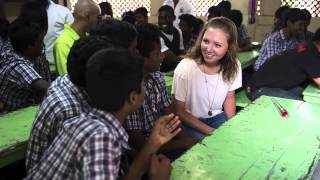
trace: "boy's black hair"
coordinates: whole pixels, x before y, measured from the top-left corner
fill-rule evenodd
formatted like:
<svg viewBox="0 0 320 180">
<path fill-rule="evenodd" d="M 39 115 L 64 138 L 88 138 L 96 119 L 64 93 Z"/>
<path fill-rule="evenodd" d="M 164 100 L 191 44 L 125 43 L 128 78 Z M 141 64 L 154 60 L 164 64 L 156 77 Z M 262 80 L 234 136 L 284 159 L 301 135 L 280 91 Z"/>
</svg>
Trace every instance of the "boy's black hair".
<svg viewBox="0 0 320 180">
<path fill-rule="evenodd" d="M 134 26 L 133 25 L 126 22 L 121 21 L 112 19 L 106 19 L 108 20 L 103 20 L 98 23 L 95 28 L 91 31 L 90 35 L 97 35 L 104 36 L 108 37 L 111 41 L 115 42 L 123 47 L 128 48 L 131 44 L 136 37 L 137 39 L 137 32 Z"/>
<path fill-rule="evenodd" d="M 91 105 L 96 108 L 110 112 L 116 112 L 120 110 L 123 106 L 125 102 L 128 98 L 131 92 L 136 91 L 134 92 L 141 93 L 141 83 L 143 79 L 143 68 L 144 62 L 142 57 L 135 53 L 126 49 L 116 48 L 109 48 L 100 51 L 93 55 L 90 59 L 87 65 L 86 74 L 87 87 L 86 88 L 88 94 L 91 100 Z"/>
<path fill-rule="evenodd" d="M 217 7 L 226 11 L 227 12 L 229 12 L 231 9 L 231 3 L 228 1 L 221 1 L 217 6 Z"/>
<path fill-rule="evenodd" d="M 7 40 L 8 35 L 8 31 L 10 23 L 9 22 L 6 18 L 2 17 L 0 17 L 0 36 L 2 39 L 3 40 Z"/>
<path fill-rule="evenodd" d="M 311 13 L 306 9 L 302 9 L 303 13 L 304 12 L 306 16 L 306 21 L 309 22 L 310 22 L 310 21 L 312 17 Z"/>
<path fill-rule="evenodd" d="M 9 30 L 9 35 L 10 41 L 14 50 L 19 53 L 23 53 L 29 46 L 33 46 L 41 33 L 44 33 L 44 31 L 40 26 L 39 24 L 33 22 L 25 21 L 22 19 L 17 19 L 10 25 Z"/>
<path fill-rule="evenodd" d="M 160 7 L 158 11 L 158 13 L 163 12 L 163 11 L 168 13 L 172 15 L 173 16 L 175 16 L 174 11 L 174 10 L 171 6 L 165 5 L 164 5 Z"/>
<path fill-rule="evenodd" d="M 108 2 L 102 2 L 98 4 L 100 5 L 99 6 L 101 10 L 101 14 L 102 16 L 105 15 L 110 15 L 112 18 L 113 14 L 112 7 L 110 3 Z"/>
<path fill-rule="evenodd" d="M 304 12 L 298 8 L 290 8 L 284 12 L 283 17 L 283 24 L 284 24 L 286 28 L 287 26 L 287 21 L 289 21 L 293 23 L 300 20 L 305 21 L 306 21 L 306 16 Z"/>
<path fill-rule="evenodd" d="M 20 19 L 31 22 L 39 24 L 43 30 L 47 31 L 48 27 L 48 18 L 47 14 L 46 7 L 38 1 L 36 0 L 28 0 L 22 5 L 20 13 L 18 17 Z"/>
<path fill-rule="evenodd" d="M 184 21 L 189 27 L 193 27 L 196 22 L 196 18 L 192 15 L 188 14 L 183 14 L 179 16 L 180 22 L 181 20 Z"/>
<path fill-rule="evenodd" d="M 34 1 L 38 2 L 46 9 L 49 7 L 50 3 L 50 1 L 48 0 L 27 0 L 30 1 Z"/>
<path fill-rule="evenodd" d="M 312 40 L 315 41 L 320 41 L 320 28 L 318 28 L 315 33 Z"/>
<path fill-rule="evenodd" d="M 225 15 L 222 11 L 222 9 L 217 7 L 218 6 L 211 6 L 208 10 L 208 16 L 209 20 L 210 18 L 223 16 Z"/>
<path fill-rule="evenodd" d="M 124 12 L 122 15 L 122 21 L 129 23 L 133 25 L 135 24 L 135 16 L 134 12 L 130 10 L 131 11 Z"/>
<path fill-rule="evenodd" d="M 67 60 L 67 70 L 70 78 L 73 83 L 78 86 L 84 87 L 86 86 L 85 75 L 86 65 L 90 57 L 96 52 L 97 52 L 102 49 L 107 48 L 118 46 L 112 42 L 107 38 L 102 36 L 94 36 L 92 35 L 87 37 L 81 38 L 74 43 L 69 53 Z"/>
<path fill-rule="evenodd" d="M 151 51 L 154 49 L 156 43 L 160 45 L 160 32 L 157 26 L 154 25 L 149 23 L 144 23 L 146 24 L 142 24 L 137 27 L 138 35 L 137 44 L 137 48 L 140 54 L 145 57 L 149 57 Z"/>
<path fill-rule="evenodd" d="M 145 17 L 146 19 L 148 16 L 148 10 L 144 7 L 141 7 L 137 8 L 134 12 L 134 14 L 139 14 Z"/>
<path fill-rule="evenodd" d="M 243 15 L 241 11 L 236 9 L 231 10 L 229 13 L 229 17 L 228 15 L 229 19 L 230 19 L 235 23 L 236 27 L 240 28 L 239 27 L 241 26 L 243 19 Z"/>
<path fill-rule="evenodd" d="M 191 33 L 197 34 L 199 33 L 202 27 L 203 23 L 204 22 L 200 19 L 199 19 L 192 15 L 188 14 L 183 14 L 179 16 L 180 21 L 184 21 L 188 26 L 193 28 L 193 32 Z"/>
<path fill-rule="evenodd" d="M 274 17 L 278 19 L 282 19 L 284 12 L 290 8 L 289 6 L 282 6 L 278 8 L 275 12 Z"/>
</svg>

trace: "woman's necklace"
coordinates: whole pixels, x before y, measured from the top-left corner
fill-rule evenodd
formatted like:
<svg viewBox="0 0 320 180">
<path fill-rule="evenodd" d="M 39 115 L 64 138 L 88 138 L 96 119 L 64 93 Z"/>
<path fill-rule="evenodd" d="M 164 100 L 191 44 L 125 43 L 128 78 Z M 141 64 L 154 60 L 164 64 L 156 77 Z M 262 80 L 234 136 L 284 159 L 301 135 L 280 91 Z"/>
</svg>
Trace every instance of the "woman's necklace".
<svg viewBox="0 0 320 180">
<path fill-rule="evenodd" d="M 212 100 L 210 100 L 209 90 L 208 85 L 207 75 L 206 74 L 205 67 L 203 64 L 203 69 L 205 81 L 207 92 L 207 97 L 209 102 L 209 106 L 208 115 L 210 116 L 214 115 L 212 114 L 214 102 L 216 94 L 217 88 L 219 81 L 219 77 L 220 79 L 219 73 L 218 76 L 215 87 L 214 94 Z"/>
</svg>

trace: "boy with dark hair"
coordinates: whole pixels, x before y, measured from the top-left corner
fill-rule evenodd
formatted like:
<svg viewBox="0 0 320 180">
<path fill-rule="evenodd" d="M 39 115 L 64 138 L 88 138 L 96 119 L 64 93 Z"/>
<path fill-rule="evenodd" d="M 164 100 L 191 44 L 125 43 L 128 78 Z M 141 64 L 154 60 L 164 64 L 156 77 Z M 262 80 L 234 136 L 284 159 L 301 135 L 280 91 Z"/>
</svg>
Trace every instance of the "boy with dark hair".
<svg viewBox="0 0 320 180">
<path fill-rule="evenodd" d="M 276 55 L 271 58 L 256 72 L 254 74 L 249 82 L 249 87 L 247 90 L 249 91 L 248 96 L 252 101 L 262 95 L 266 95 L 287 98 L 302 100 L 302 95 L 303 87 L 299 86 L 308 81 L 314 81 L 320 88 L 320 60 L 320 27 L 316 32 L 313 41 L 307 44 L 301 43 L 296 49 L 288 51 L 281 55 Z"/>
<path fill-rule="evenodd" d="M 86 76 L 86 90 L 91 100 L 92 109 L 88 112 L 84 112 L 79 115 L 64 122 L 61 131 L 52 144 L 46 151 L 40 162 L 31 170 L 26 179 L 116 179 L 120 178 L 127 179 L 140 179 L 147 170 L 151 158 L 156 158 L 159 163 L 156 168 L 160 170 L 155 174 L 150 174 L 151 178 L 169 178 L 170 170 L 170 165 L 168 161 L 161 156 L 154 155 L 162 144 L 164 144 L 176 135 L 180 131 L 178 118 L 171 115 L 161 118 L 156 125 L 146 145 L 129 168 L 127 167 L 126 160 L 126 151 L 129 150 L 128 140 L 128 136 L 122 125 L 128 113 L 137 110 L 143 102 L 144 93 L 143 86 L 143 59 L 132 52 L 124 49 L 118 49 L 111 48 L 100 51 L 91 57 L 87 65 Z"/>
<path fill-rule="evenodd" d="M 226 12 L 228 14 L 230 12 L 231 8 L 231 4 L 228 0 L 224 0 L 222 1 L 216 6 Z"/>
<path fill-rule="evenodd" d="M 243 19 L 243 15 L 241 11 L 236 9 L 234 9 L 230 11 L 228 17 L 230 19 L 234 22 L 237 28 L 238 36 L 237 38 L 238 42 L 239 52 L 246 51 L 248 51 L 252 49 L 251 40 L 251 38 L 247 29 L 245 25 L 243 24 L 242 23 Z"/>
<path fill-rule="evenodd" d="M 32 168 L 34 164 L 39 161 L 43 153 L 49 146 L 53 140 L 57 135 L 61 128 L 61 124 L 67 119 L 71 118 L 78 115 L 82 112 L 90 110 L 89 99 L 87 93 L 85 90 L 86 85 L 85 78 L 85 69 L 87 62 L 92 55 L 99 50 L 110 47 L 119 46 L 127 48 L 135 48 L 136 44 L 136 39 L 137 33 L 133 27 L 127 23 L 114 20 L 109 21 L 105 20 L 100 23 L 89 37 L 81 39 L 71 48 L 67 63 L 67 68 L 69 75 L 61 76 L 56 79 L 48 89 L 47 96 L 39 108 L 30 136 L 27 152 L 26 165 L 28 170 Z"/>
<path fill-rule="evenodd" d="M 158 29 L 155 25 L 150 24 L 146 23 L 148 24 L 143 24 L 137 27 L 138 35 L 138 39 L 137 48 L 139 52 L 144 58 L 144 72 L 148 75 L 146 75 L 144 87 L 146 95 L 142 106 L 139 110 L 129 114 L 128 118 L 125 122 L 125 127 L 128 131 L 130 144 L 138 151 L 142 148 L 147 139 L 150 135 L 152 129 L 157 121 L 162 115 L 169 114 L 173 112 L 173 104 L 170 96 L 166 88 L 165 82 L 162 75 L 159 70 L 160 65 L 163 59 L 163 55 L 160 50 L 160 33 Z M 171 142 L 164 147 L 166 152 L 174 150 L 179 148 L 184 149 L 189 148 L 191 144 L 195 144 L 197 142 L 189 142 L 193 139 L 184 139 L 184 141 L 177 141 Z"/>
<path fill-rule="evenodd" d="M 175 56 L 179 56 L 185 53 L 185 49 L 183 43 L 183 38 L 181 30 L 175 27 L 173 24 L 175 17 L 174 13 L 173 8 L 167 5 L 166 5 L 159 7 L 158 14 L 158 21 L 159 27 L 161 31 L 161 37 L 164 42 L 164 44 Z M 178 62 L 176 62 L 176 64 L 170 64 L 167 59 L 166 55 L 164 61 L 161 66 L 161 71 L 169 71 L 175 68 Z"/>
<path fill-rule="evenodd" d="M 48 90 L 46 97 L 40 106 L 33 125 L 27 150 L 26 167 L 28 171 L 37 163 L 38 163 L 44 152 L 50 145 L 59 132 L 64 121 L 78 115 L 82 112 L 91 109 L 89 102 L 89 98 L 84 88 L 86 87 L 85 76 L 85 70 L 87 62 L 91 55 L 100 50 L 105 48 L 114 47 L 113 42 L 105 38 L 97 36 L 90 36 L 76 41 L 73 47 L 71 48 L 67 63 L 67 67 L 70 75 L 59 76 L 51 85 Z"/>
<path fill-rule="evenodd" d="M 17 19 L 10 25 L 9 36 L 13 49 L 2 53 L 1 57 L 3 59 L 0 63 L 0 101 L 5 105 L 0 111 L 11 111 L 28 106 L 32 104 L 41 102 L 42 99 L 48 87 L 48 82 L 41 77 L 35 70 L 31 61 L 41 55 L 43 38 L 45 33 L 38 24 L 32 23 Z"/>
<path fill-rule="evenodd" d="M 179 17 L 180 20 L 179 25 L 180 30 L 182 31 L 183 39 L 184 46 L 186 50 L 190 49 L 194 44 L 201 29 L 203 24 L 202 20 L 198 19 L 192 15 L 188 14 L 184 14 Z"/>
<path fill-rule="evenodd" d="M 303 33 L 305 28 L 306 21 L 306 17 L 304 13 L 300 9 L 296 8 L 291 8 L 286 11 L 284 15 L 283 20 L 285 27 L 269 36 L 263 43 L 262 48 L 261 46 L 260 54 L 256 62 L 255 63 L 254 68 L 256 71 L 271 57 L 275 55 L 278 55 L 282 53 L 287 50 L 296 48 L 299 42 L 304 40 L 299 39 Z"/>
<path fill-rule="evenodd" d="M 134 11 L 135 17 L 135 24 L 138 25 L 146 23 L 148 23 L 148 12 L 146 8 L 144 7 L 140 7 L 138 8 Z"/>
</svg>

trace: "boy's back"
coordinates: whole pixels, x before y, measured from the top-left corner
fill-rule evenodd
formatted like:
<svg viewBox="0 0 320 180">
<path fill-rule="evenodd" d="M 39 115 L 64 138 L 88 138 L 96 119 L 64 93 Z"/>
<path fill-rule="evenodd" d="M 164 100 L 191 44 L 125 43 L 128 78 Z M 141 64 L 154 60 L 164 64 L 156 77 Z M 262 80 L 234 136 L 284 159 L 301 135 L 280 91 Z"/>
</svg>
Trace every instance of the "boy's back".
<svg viewBox="0 0 320 180">
<path fill-rule="evenodd" d="M 34 103 L 34 99 L 33 94 L 34 96 L 31 86 L 32 82 L 38 79 L 42 78 L 35 70 L 32 63 L 28 60 L 11 50 L 4 53 L 0 57 L 4 59 L 0 62 L 0 99 L 4 104 L 3 111 L 11 111 L 16 110 L 20 108 L 28 106 Z"/>
<path fill-rule="evenodd" d="M 65 121 L 58 135 L 48 149 L 44 153 L 41 159 L 29 172 L 29 174 L 26 179 L 115 179 L 119 176 L 118 172 L 124 172 L 121 170 L 125 170 L 126 162 L 125 157 L 120 156 L 129 149 L 127 142 L 128 136 L 118 120 L 110 113 L 95 109 L 92 109 L 91 111 Z"/>
<path fill-rule="evenodd" d="M 90 107 L 88 103 L 88 96 L 84 89 L 74 85 L 69 79 L 68 75 L 64 75 L 57 78 L 48 89 L 47 96 L 44 100 L 40 106 L 35 120 L 33 126 L 28 146 L 26 164 L 28 169 L 32 168 L 40 159 L 44 152 L 49 146 L 60 130 L 64 121 L 73 117 L 78 116 L 82 112 L 89 111 Z"/>
</svg>

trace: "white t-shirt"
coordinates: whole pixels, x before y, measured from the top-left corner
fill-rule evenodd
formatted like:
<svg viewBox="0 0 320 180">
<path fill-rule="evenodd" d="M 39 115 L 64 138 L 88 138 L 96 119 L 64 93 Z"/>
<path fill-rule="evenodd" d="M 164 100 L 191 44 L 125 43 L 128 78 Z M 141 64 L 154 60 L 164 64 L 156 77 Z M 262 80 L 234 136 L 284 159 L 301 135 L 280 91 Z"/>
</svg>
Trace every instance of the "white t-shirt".
<svg viewBox="0 0 320 180">
<path fill-rule="evenodd" d="M 180 40 L 179 45 L 180 43 L 179 48 L 180 50 L 184 50 L 185 48 L 184 49 L 183 38 L 182 31 L 178 28 L 176 28 L 179 33 L 179 38 Z M 173 40 L 173 35 L 164 33 L 165 32 L 161 31 L 162 34 L 168 38 L 171 43 Z M 162 37 L 161 39 L 163 40 Z"/>
<path fill-rule="evenodd" d="M 192 59 L 186 58 L 181 61 L 176 68 L 174 72 L 173 84 L 172 88 L 172 92 L 177 100 L 184 102 L 186 107 L 186 111 L 190 113 L 194 116 L 198 118 L 209 118 L 208 111 L 211 103 L 212 107 L 212 112 L 213 116 L 214 116 L 222 112 L 222 107 L 228 92 L 238 89 L 242 86 L 242 72 L 240 63 L 238 61 L 238 72 L 233 82 L 229 83 L 223 81 L 222 72 L 218 73 L 220 74 L 210 75 L 204 74 L 199 68 L 196 62 Z M 208 82 L 206 86 L 206 84 L 206 78 Z"/>
<path fill-rule="evenodd" d="M 61 5 L 56 4 L 50 0 L 50 4 L 47 10 L 48 18 L 48 30 L 46 35 L 44 38 L 44 42 L 46 50 L 46 57 L 49 63 L 51 64 L 55 64 L 54 56 L 53 53 L 53 49 L 55 41 L 63 31 L 64 29 L 64 24 L 71 24 L 73 21 L 73 16 L 71 12 L 65 7 Z"/>
<path fill-rule="evenodd" d="M 176 27 L 180 27 L 178 26 L 179 22 L 179 16 L 183 14 L 193 14 L 192 9 L 192 8 L 191 4 L 184 0 L 179 0 L 179 1 L 175 8 L 174 9 L 174 4 L 173 0 L 165 0 L 163 4 L 163 5 L 167 5 L 171 6 L 174 10 L 174 11 L 176 18 L 174 22 L 174 26 Z"/>
</svg>

